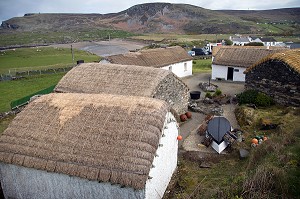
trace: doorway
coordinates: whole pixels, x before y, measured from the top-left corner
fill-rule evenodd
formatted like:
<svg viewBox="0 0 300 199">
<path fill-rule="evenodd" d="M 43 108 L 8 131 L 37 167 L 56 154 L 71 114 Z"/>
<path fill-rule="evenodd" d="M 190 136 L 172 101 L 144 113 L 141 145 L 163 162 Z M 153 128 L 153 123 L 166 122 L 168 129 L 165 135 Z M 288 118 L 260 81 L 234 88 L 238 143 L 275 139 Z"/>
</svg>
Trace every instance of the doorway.
<svg viewBox="0 0 300 199">
<path fill-rule="evenodd" d="M 230 67 L 228 67 L 227 78 L 227 80 L 231 80 L 232 82 L 233 78 L 234 68 Z"/>
</svg>

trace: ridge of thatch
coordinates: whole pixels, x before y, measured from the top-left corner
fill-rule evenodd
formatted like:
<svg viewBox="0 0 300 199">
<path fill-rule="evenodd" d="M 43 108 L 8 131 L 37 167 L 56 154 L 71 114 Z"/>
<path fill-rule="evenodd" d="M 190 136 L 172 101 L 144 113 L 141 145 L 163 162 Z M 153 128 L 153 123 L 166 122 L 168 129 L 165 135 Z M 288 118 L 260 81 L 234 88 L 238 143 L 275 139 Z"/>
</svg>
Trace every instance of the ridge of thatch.
<svg viewBox="0 0 300 199">
<path fill-rule="evenodd" d="M 242 47 L 244 48 L 220 48 L 218 52 L 215 56 L 212 63 L 216 65 L 244 67 L 246 68 L 251 66 L 258 61 L 265 57 L 269 55 L 277 52 L 286 51 L 286 49 L 273 49 L 253 48 L 246 48 Z"/>
<path fill-rule="evenodd" d="M 175 47 L 170 47 L 153 49 L 143 50 L 136 52 L 131 52 L 124 54 L 109 56 L 105 58 L 109 62 L 114 64 L 131 65 L 145 66 L 159 68 L 180 62 L 189 61 L 193 59 L 183 48 L 178 46 L 173 46 Z"/>
<path fill-rule="evenodd" d="M 275 53 L 263 58 L 259 61 L 254 64 L 250 67 L 246 69 L 244 73 L 246 73 L 257 67 L 259 67 L 262 63 L 267 62 L 273 60 L 275 61 L 276 60 L 286 63 L 290 68 L 294 70 L 300 74 L 300 50 L 298 49 L 294 50 L 289 50 L 282 52 Z"/>
<path fill-rule="evenodd" d="M 11 164 L 75 176 L 90 180 L 116 183 L 138 189 L 144 188 L 161 136 L 166 114 L 169 110 L 167 103 L 161 100 L 150 98 L 101 94 L 89 94 L 55 93 L 42 96 L 31 103 L 20 113 L 16 117 L 0 137 L 0 161 Z"/>
</svg>

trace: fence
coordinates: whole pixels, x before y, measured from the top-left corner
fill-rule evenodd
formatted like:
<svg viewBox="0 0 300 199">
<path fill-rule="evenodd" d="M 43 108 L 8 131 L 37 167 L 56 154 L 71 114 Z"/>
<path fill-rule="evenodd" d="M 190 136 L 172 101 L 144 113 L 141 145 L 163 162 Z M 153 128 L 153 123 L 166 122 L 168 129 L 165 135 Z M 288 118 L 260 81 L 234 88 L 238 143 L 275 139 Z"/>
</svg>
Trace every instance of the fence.
<svg viewBox="0 0 300 199">
<path fill-rule="evenodd" d="M 67 72 L 73 68 L 75 66 L 71 65 L 73 66 L 69 66 L 60 68 L 51 68 L 43 69 L 31 70 L 21 71 L 17 71 L 13 69 L 9 70 L 9 74 L 0 74 L 0 81 L 5 81 L 17 79 L 28 76 L 31 76 L 45 74 L 53 74 L 58 73 Z"/>
<path fill-rule="evenodd" d="M 34 93 L 30 95 L 24 97 L 17 100 L 12 101 L 10 105 L 12 110 L 14 110 L 14 109 L 24 105 L 28 103 L 33 96 L 37 95 L 41 95 L 51 93 L 54 89 L 56 85 L 52 85 L 54 86 L 51 86 L 47 88 Z"/>
</svg>

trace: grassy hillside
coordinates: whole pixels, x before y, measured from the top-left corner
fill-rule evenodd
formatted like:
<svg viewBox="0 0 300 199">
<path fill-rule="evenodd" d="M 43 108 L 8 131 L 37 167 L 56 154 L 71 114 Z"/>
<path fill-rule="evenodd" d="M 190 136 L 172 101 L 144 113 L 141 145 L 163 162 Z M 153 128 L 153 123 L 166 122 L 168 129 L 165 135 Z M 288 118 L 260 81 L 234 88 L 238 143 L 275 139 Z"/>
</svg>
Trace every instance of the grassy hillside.
<svg viewBox="0 0 300 199">
<path fill-rule="evenodd" d="M 38 48 L 18 48 L 14 50 L 9 50 L 1 52 L 0 57 L 0 74 L 6 74 L 10 72 L 14 73 L 16 71 L 40 69 L 57 68 L 65 67 L 69 66 L 73 64 L 71 49 L 63 48 L 42 47 Z M 74 60 L 76 65 L 76 60 L 84 60 L 87 62 L 99 61 L 100 57 L 85 51 L 81 51 L 74 49 Z"/>
</svg>

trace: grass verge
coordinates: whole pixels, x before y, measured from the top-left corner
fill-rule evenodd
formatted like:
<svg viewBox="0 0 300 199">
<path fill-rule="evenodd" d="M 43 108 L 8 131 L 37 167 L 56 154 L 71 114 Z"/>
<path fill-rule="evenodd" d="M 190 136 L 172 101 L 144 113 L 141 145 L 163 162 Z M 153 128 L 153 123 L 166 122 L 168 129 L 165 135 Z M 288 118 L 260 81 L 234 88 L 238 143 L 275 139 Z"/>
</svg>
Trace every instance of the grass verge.
<svg viewBox="0 0 300 199">
<path fill-rule="evenodd" d="M 212 60 L 210 59 L 201 59 L 197 60 L 193 60 L 193 70 L 192 68 L 193 74 L 196 73 L 207 72 L 211 72 L 211 70 Z"/>
</svg>

